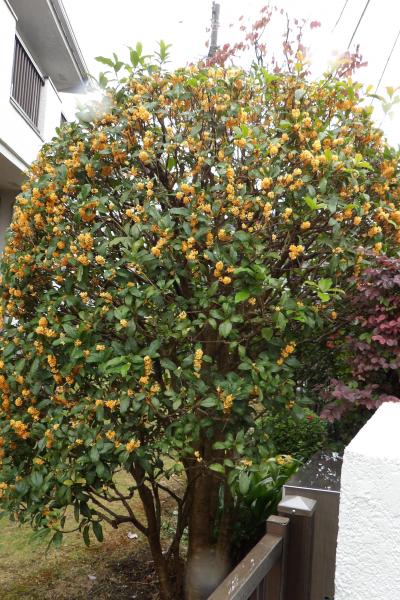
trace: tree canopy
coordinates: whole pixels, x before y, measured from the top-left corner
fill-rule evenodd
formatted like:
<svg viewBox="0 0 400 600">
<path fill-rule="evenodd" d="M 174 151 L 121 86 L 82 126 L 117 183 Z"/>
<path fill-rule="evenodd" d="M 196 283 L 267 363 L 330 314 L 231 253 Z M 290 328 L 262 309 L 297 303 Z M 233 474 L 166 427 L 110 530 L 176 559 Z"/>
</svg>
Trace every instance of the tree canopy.
<svg viewBox="0 0 400 600">
<path fill-rule="evenodd" d="M 367 247 L 376 255 L 399 244 L 398 159 L 373 124 L 369 107 L 361 103 L 358 85 L 329 75 L 312 83 L 303 78 L 301 52 L 293 74 L 272 74 L 260 66 L 246 72 L 237 68 L 193 66 L 171 72 L 142 60 L 139 52 L 130 76 L 116 88 L 105 87 L 105 101 L 75 123 L 63 125 L 51 143 L 43 147 L 18 198 L 2 264 L 1 305 L 0 392 L 1 502 L 16 518 L 53 531 L 56 543 L 61 540 L 67 506 L 73 506 L 77 523 L 87 541 L 90 530 L 101 540 L 101 522 L 131 522 L 148 536 L 157 567 L 163 598 L 175 598 L 169 564 L 178 558 L 183 529 L 189 528 L 189 560 L 211 546 L 223 554 L 229 540 L 229 520 L 234 514 L 230 487 L 240 479 L 244 490 L 248 473 L 270 458 L 263 418 L 273 405 L 297 412 L 309 399 L 304 371 L 318 360 L 318 345 L 337 329 L 346 307 L 344 293 L 353 287 L 369 258 Z M 170 548 L 164 555 L 160 537 L 160 490 L 165 488 L 178 505 L 178 525 Z M 119 492 L 114 476 L 121 468 L 133 477 L 128 495 Z M 147 522 L 141 522 L 128 505 L 133 493 L 142 499 Z M 225 518 L 215 539 L 215 515 L 222 488 L 225 501 Z M 109 514 L 103 501 L 120 498 L 123 514 Z M 172 474 L 180 474 L 184 489 L 181 495 L 167 484 Z"/>
</svg>

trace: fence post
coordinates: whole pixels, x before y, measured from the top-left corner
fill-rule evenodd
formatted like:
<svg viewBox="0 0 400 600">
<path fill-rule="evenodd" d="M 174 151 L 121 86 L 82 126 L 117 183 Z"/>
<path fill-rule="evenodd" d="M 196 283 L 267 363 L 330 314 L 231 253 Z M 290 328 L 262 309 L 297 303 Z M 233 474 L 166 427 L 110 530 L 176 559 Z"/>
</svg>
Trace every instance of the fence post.
<svg viewBox="0 0 400 600">
<path fill-rule="evenodd" d="M 278 506 L 278 511 L 280 515 L 290 516 L 290 534 L 287 552 L 287 556 L 285 574 L 285 586 L 283 600 L 310 600 L 312 567 L 313 549 L 314 520 L 315 516 L 316 501 L 302 496 L 293 496 L 287 495 Z"/>
<path fill-rule="evenodd" d="M 270 600 L 284 600 L 285 573 L 287 556 L 288 540 L 289 526 L 290 520 L 285 517 L 272 515 L 267 520 L 267 533 L 274 536 L 281 537 L 283 542 L 282 553 L 281 559 L 277 561 L 267 576 L 265 582 L 266 586 L 265 597 Z"/>
</svg>

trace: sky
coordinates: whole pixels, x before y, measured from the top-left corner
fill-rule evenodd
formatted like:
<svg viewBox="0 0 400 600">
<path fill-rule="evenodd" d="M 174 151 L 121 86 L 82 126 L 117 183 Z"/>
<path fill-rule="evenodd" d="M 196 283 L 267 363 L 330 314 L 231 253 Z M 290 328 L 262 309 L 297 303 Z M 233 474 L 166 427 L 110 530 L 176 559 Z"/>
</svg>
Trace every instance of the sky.
<svg viewBox="0 0 400 600">
<path fill-rule="evenodd" d="M 140 40 L 147 54 L 156 49 L 157 41 L 162 39 L 171 44 L 171 67 L 178 67 L 205 56 L 207 52 L 205 44 L 211 34 L 207 30 L 210 25 L 212 0 L 102 0 L 62 0 L 90 72 L 96 76 L 104 67 L 95 61 L 96 56 L 112 56 L 113 52 L 124 59 L 128 59 L 128 46 L 133 46 Z M 375 90 L 397 35 L 400 30 L 400 0 L 318 0 L 276 0 L 270 4 L 286 10 L 290 16 L 322 22 L 320 29 L 306 30 L 305 43 L 310 49 L 314 75 L 319 75 L 330 63 L 336 54 L 345 51 L 364 8 L 368 4 L 351 46 L 352 50 L 358 43 L 364 60 L 368 61 L 368 65 L 357 71 L 357 79 Z M 220 0 L 220 22 L 218 41 L 220 45 L 237 39 L 239 18 L 244 14 L 244 21 L 254 22 L 267 0 Z M 384 130 L 389 141 L 395 145 L 400 144 L 400 104 L 393 108 L 393 117 L 385 116 L 378 102 L 374 101 L 376 121 Z M 377 92 L 384 95 L 386 86 L 400 87 L 400 36 Z M 267 45 L 269 56 L 281 46 L 284 23 L 278 15 L 267 29 L 263 39 Z M 67 115 L 71 118 L 75 110 L 76 98 L 64 94 Z M 339 23 L 335 25 L 344 7 Z"/>
</svg>

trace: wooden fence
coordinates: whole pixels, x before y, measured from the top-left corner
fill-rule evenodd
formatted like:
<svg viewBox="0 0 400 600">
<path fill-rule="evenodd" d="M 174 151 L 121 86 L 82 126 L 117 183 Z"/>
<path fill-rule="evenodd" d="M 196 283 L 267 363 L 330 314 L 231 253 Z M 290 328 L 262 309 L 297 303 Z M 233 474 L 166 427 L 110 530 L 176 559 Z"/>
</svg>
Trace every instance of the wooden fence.
<svg viewBox="0 0 400 600">
<path fill-rule="evenodd" d="M 271 516 L 267 522 L 267 533 L 216 589 L 207 600 L 309 600 L 311 577 L 311 563 L 312 559 L 315 501 L 298 496 L 287 496 L 279 506 L 280 516 Z"/>
</svg>

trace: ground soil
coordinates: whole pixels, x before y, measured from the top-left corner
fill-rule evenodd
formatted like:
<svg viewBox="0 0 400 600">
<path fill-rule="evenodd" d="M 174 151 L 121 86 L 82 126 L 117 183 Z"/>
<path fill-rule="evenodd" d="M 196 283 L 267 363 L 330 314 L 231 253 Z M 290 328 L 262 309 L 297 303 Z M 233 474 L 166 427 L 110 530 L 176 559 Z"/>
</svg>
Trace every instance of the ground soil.
<svg viewBox="0 0 400 600">
<path fill-rule="evenodd" d="M 93 539 L 89 548 L 85 546 L 79 533 L 67 534 L 61 548 L 46 551 L 47 541 L 32 540 L 32 530 L 27 526 L 19 526 L 2 518 L 0 524 L 0 600 L 158 600 L 157 581 L 146 539 L 129 524 L 125 524 L 116 530 L 106 526 L 104 533 L 105 540 L 102 544 Z M 166 545 L 172 538 L 175 518 L 174 513 L 175 505 L 170 498 L 163 497 L 162 501 L 164 517 L 162 533 Z M 144 519 L 140 503 L 133 502 L 132 506 L 140 518 Z"/>
<path fill-rule="evenodd" d="M 134 555 L 116 560 L 112 560 L 105 564 L 105 569 L 101 575 L 92 586 L 85 597 L 89 600 L 156 600 L 158 597 L 156 576 L 151 558 L 146 550 L 142 550 L 138 556 Z M 82 600 L 82 595 L 78 594 L 77 596 L 71 596 L 70 600 Z"/>
</svg>

